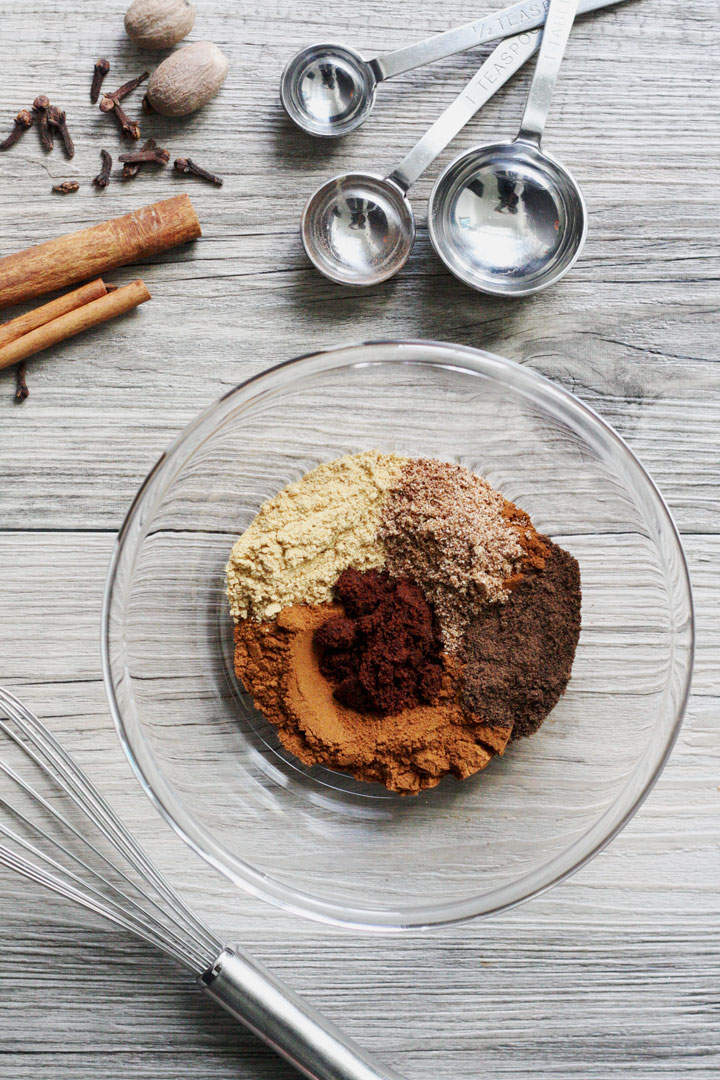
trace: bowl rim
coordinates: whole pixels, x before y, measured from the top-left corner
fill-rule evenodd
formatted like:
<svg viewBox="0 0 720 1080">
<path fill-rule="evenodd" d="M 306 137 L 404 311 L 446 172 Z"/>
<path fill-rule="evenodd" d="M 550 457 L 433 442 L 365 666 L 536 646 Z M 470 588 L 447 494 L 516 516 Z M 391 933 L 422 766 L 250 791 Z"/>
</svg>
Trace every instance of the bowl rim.
<svg viewBox="0 0 720 1080">
<path fill-rule="evenodd" d="M 682 540 L 669 508 L 653 479 L 622 437 L 597 412 L 565 388 L 531 368 L 475 347 L 425 339 L 398 339 L 386 338 L 325 347 L 285 360 L 247 378 L 211 403 L 180 431 L 150 469 L 132 501 L 116 537 L 105 582 L 101 620 L 101 656 L 104 686 L 113 723 L 129 764 L 145 794 L 169 825 L 202 859 L 243 890 L 290 913 L 343 928 L 389 933 L 414 932 L 456 925 L 508 911 L 548 891 L 586 865 L 620 833 L 644 803 L 666 765 L 681 728 L 690 693 L 695 653 L 695 622 L 692 586 Z M 583 417 L 624 454 L 645 484 L 676 548 L 679 584 L 687 605 L 687 662 L 675 717 L 664 748 L 625 813 L 607 829 L 601 828 L 614 803 L 577 839 L 544 864 L 544 879 L 524 892 L 519 887 L 532 871 L 494 890 L 512 895 L 488 906 L 478 905 L 481 894 L 446 904 L 434 903 L 413 909 L 415 916 L 385 908 L 349 907 L 282 883 L 227 850 L 197 822 L 165 779 L 139 725 L 124 714 L 114 687 L 111 659 L 111 614 L 118 567 L 126 552 L 125 547 L 150 486 L 176 458 L 191 437 L 222 404 L 244 396 L 250 401 L 256 388 L 273 389 L 297 369 L 309 369 L 309 375 L 338 368 L 389 364 L 451 368 L 478 375 L 502 374 L 513 390 L 522 392 L 525 383 L 542 395 Z M 360 350 L 389 346 L 399 350 L 397 358 L 365 361 L 351 358 Z M 583 845 L 590 835 L 593 839 L 584 851 L 567 866 L 554 865 L 566 862 L 568 853 Z M 402 354 L 420 350 L 437 355 L 420 358 Z"/>
</svg>

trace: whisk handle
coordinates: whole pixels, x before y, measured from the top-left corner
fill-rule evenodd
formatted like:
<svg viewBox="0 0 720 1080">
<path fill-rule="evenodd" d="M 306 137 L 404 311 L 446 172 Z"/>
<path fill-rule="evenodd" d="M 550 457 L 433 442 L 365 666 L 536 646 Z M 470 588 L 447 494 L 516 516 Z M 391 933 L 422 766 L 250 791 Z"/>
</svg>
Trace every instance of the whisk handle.
<svg viewBox="0 0 720 1080">
<path fill-rule="evenodd" d="M 378 1063 L 298 995 L 251 957 L 238 950 L 224 949 L 211 968 L 199 978 L 207 994 L 275 1051 L 311 1080 L 403 1080 L 400 1074 Z"/>
</svg>

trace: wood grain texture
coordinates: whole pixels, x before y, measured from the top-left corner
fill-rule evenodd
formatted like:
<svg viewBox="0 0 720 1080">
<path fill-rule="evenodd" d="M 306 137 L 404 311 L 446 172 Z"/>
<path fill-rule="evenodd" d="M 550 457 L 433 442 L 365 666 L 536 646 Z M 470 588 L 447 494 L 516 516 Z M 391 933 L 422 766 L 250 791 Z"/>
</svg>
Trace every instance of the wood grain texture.
<svg viewBox="0 0 720 1080">
<path fill-rule="evenodd" d="M 296 225 L 303 200 L 322 179 L 348 168 L 390 170 L 472 75 L 487 49 L 448 60 L 381 86 L 372 120 L 350 138 L 328 146 L 290 129 L 277 102 L 278 73 L 294 49 L 315 39 L 342 40 L 371 55 L 478 16 L 467 0 L 436 5 L 367 0 L 338 9 L 306 0 L 205 0 L 190 40 L 213 39 L 231 59 L 230 73 L 220 96 L 193 119 L 142 118 L 143 134 L 225 176 L 219 191 L 163 170 L 95 190 L 100 147 L 122 152 L 115 124 L 87 102 L 93 64 L 103 54 L 113 61 L 104 89 L 111 89 L 165 55 L 137 51 L 123 34 L 120 0 L 0 0 L 0 134 L 40 91 L 66 109 L 77 149 L 74 160 L 41 153 L 34 129 L 0 159 L 0 256 L 175 194 L 190 192 L 203 227 L 202 241 L 111 275 L 118 284 L 142 275 L 155 299 L 150 306 L 71 341 L 29 364 L 30 399 L 15 406 L 13 372 L 0 372 L 0 680 L 26 699 L 67 743 L 182 893 L 228 938 L 241 941 L 372 1050 L 414 1080 L 477 1078 L 612 1080 L 711 1080 L 720 1072 L 719 971 L 720 643 L 720 373 L 717 350 L 720 295 L 717 194 L 718 26 L 715 0 L 633 0 L 577 23 L 556 92 L 546 143 L 581 181 L 591 211 L 588 244 L 574 272 L 556 289 L 523 302 L 499 302 L 467 291 L 447 275 L 431 252 L 425 225 L 425 203 L 437 170 L 466 146 L 514 131 L 529 77 L 523 71 L 412 190 L 420 236 L 405 272 L 390 284 L 356 294 L 321 280 L 305 262 Z M 159 820 L 130 774 L 108 720 L 97 643 L 102 588 L 115 530 L 147 469 L 186 422 L 220 393 L 272 363 L 328 344 L 378 337 L 429 337 L 489 348 L 553 377 L 601 412 L 631 444 L 657 481 L 684 534 L 696 595 L 699 645 L 692 703 L 675 752 L 652 795 L 620 838 L 570 882 L 514 912 L 482 924 L 391 940 L 320 929 L 239 893 L 195 859 Z M 290 1071 L 207 1002 L 182 972 L 100 923 L 4 874 L 0 875 L 0 1080 L 145 1080 L 289 1080 Z M 64 201 L 50 196 L 52 182 L 79 179 L 81 191 Z M 129 115 L 139 117 L 140 93 L 127 101 Z"/>
</svg>

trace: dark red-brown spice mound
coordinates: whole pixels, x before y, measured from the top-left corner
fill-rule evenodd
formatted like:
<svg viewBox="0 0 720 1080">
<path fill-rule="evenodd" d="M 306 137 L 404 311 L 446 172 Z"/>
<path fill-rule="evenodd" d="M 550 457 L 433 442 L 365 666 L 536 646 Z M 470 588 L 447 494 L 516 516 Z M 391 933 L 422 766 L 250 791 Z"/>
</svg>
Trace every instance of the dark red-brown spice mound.
<svg viewBox="0 0 720 1080">
<path fill-rule="evenodd" d="M 334 696 L 341 704 L 360 712 L 392 713 L 419 705 L 433 703 L 440 691 L 444 668 L 440 653 L 442 647 L 433 611 L 419 587 L 408 577 L 393 578 L 385 571 L 370 570 L 363 572 L 348 567 L 340 576 L 334 587 L 335 599 L 344 606 L 345 615 L 332 617 L 316 630 L 314 637 L 321 673 L 335 685 Z"/>
<path fill-rule="evenodd" d="M 573 556 L 544 537 L 539 538 L 549 549 L 542 569 L 529 569 L 504 604 L 493 604 L 478 610 L 465 635 L 461 652 L 465 663 L 463 701 L 465 706 L 486 723 L 497 726 L 513 725 L 512 739 L 534 734 L 562 696 L 569 680 L 581 626 L 581 590 L 579 566 Z"/>
</svg>

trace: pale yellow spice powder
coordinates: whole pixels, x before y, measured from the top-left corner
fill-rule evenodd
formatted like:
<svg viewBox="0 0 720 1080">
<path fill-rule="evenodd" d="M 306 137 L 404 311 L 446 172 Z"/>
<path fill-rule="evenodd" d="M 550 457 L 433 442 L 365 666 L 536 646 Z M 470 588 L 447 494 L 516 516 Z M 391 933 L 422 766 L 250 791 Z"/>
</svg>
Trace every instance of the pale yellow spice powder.
<svg viewBox="0 0 720 1080">
<path fill-rule="evenodd" d="M 315 469 L 265 503 L 252 523 L 234 545 L 226 570 L 227 590 L 231 613 L 235 620 L 250 617 L 259 621 L 274 618 L 281 610 L 295 603 L 317 604 L 332 600 L 332 589 L 340 573 L 349 566 L 363 571 L 382 566 L 385 560 L 384 550 L 377 537 L 384 495 L 395 485 L 408 458 L 376 451 L 369 451 L 333 460 Z"/>
</svg>

